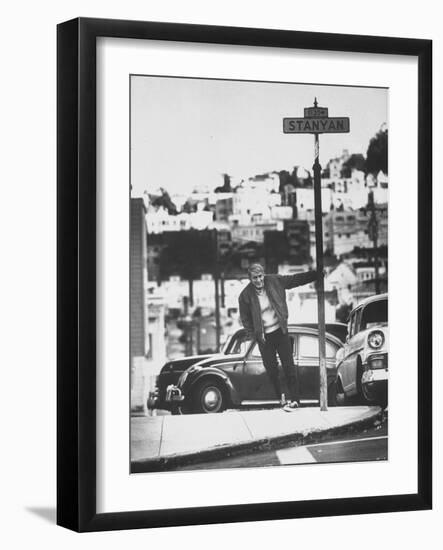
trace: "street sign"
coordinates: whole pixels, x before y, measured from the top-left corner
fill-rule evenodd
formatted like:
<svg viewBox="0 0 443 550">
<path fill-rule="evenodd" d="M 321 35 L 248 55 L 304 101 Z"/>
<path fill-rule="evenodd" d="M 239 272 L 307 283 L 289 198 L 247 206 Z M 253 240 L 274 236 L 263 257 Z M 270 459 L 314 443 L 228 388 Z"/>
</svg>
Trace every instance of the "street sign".
<svg viewBox="0 0 443 550">
<path fill-rule="evenodd" d="M 304 108 L 304 117 L 307 118 L 323 118 L 328 117 L 328 108 L 320 107 L 311 107 L 307 108 Z"/>
<path fill-rule="evenodd" d="M 314 163 L 313 167 L 314 179 L 314 201 L 316 244 L 317 285 L 318 320 L 319 334 L 319 375 L 320 380 L 319 391 L 320 411 L 327 411 L 327 402 L 328 398 L 327 387 L 326 351 L 325 330 L 325 300 L 323 258 L 323 238 L 321 188 L 321 166 L 319 162 L 319 134 L 328 133 L 348 133 L 350 129 L 349 117 L 328 117 L 328 108 L 319 107 L 316 98 L 313 107 L 304 108 L 304 117 L 297 118 L 293 117 L 283 118 L 283 133 L 288 134 L 314 134 Z"/>
<path fill-rule="evenodd" d="M 312 134 L 329 133 L 348 133 L 350 129 L 349 117 L 326 117 L 322 118 L 283 118 L 283 133 L 308 133 Z"/>
</svg>

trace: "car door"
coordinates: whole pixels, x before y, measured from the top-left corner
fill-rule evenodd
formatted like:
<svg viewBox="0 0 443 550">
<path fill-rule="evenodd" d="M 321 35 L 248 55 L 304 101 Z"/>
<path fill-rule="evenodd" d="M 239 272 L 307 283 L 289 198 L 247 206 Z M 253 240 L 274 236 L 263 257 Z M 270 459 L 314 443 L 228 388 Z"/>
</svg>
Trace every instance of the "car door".
<svg viewBox="0 0 443 550">
<path fill-rule="evenodd" d="M 319 354 L 319 340 L 317 334 L 307 334 L 299 333 L 296 342 L 296 365 L 298 369 L 300 389 L 300 398 L 303 400 L 319 400 L 320 388 L 320 371 L 319 367 L 320 363 Z M 335 366 L 335 356 L 338 348 L 328 340 L 326 340 L 326 362 L 328 368 Z"/>
<path fill-rule="evenodd" d="M 256 342 L 244 360 L 241 387 L 242 401 L 256 401 L 275 400 L 276 398 L 274 390 L 271 382 L 264 367 L 258 344 Z"/>
</svg>

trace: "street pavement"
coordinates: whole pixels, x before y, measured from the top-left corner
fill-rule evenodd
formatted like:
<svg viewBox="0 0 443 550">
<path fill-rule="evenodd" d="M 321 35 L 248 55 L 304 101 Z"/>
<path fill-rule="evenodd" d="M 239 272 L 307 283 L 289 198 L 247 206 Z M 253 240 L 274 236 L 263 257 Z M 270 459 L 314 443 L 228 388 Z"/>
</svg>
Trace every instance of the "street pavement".
<svg viewBox="0 0 443 550">
<path fill-rule="evenodd" d="M 141 472 L 166 470 L 192 463 L 201 462 L 218 458 L 289 444 L 301 445 L 320 441 L 326 437 L 336 434 L 347 434 L 380 421 L 383 415 L 380 407 L 354 406 L 352 407 L 331 407 L 326 411 L 320 411 L 320 407 L 303 407 L 292 412 L 287 412 L 280 409 L 249 411 L 229 411 L 219 414 L 200 414 L 176 416 L 131 417 L 131 472 Z"/>
<path fill-rule="evenodd" d="M 223 458 L 182 466 L 178 465 L 175 469 L 180 470 L 241 468 L 263 467 L 302 464 L 323 463 L 336 463 L 374 461 L 388 460 L 388 423 L 386 418 L 383 422 L 376 422 L 372 428 L 360 430 L 352 434 L 344 434 L 340 436 L 333 436 L 332 440 L 300 446 L 291 445 L 281 449 L 252 453 L 245 455 Z"/>
</svg>

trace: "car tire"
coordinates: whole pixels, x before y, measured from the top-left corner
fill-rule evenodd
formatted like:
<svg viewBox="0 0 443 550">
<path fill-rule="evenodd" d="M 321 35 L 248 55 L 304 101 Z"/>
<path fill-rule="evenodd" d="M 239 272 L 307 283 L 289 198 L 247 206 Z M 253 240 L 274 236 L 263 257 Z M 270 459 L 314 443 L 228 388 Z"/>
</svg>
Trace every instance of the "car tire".
<svg viewBox="0 0 443 550">
<path fill-rule="evenodd" d="M 362 381 L 363 371 L 363 367 L 360 358 L 358 360 L 356 370 L 356 390 L 357 388 L 356 403 L 359 404 L 368 404 L 367 395 L 364 391 Z"/>
<path fill-rule="evenodd" d="M 328 406 L 332 407 L 338 405 L 337 400 L 337 396 L 338 390 L 336 381 L 333 381 L 328 387 L 327 398 L 327 402 Z"/>
<path fill-rule="evenodd" d="M 203 380 L 197 384 L 193 393 L 192 405 L 193 411 L 197 413 L 206 413 L 208 414 L 221 412 L 226 409 L 226 403 L 227 401 L 225 391 L 221 382 L 211 379 Z"/>
<path fill-rule="evenodd" d="M 386 408 L 387 404 L 387 397 L 386 393 L 379 390 L 374 390 L 373 392 L 369 392 L 364 384 L 362 384 L 362 394 L 366 404 L 373 405 L 377 405 L 382 408 Z"/>
<path fill-rule="evenodd" d="M 364 402 L 367 404 L 373 404 L 374 402 L 374 395 L 368 391 L 365 385 L 360 381 L 361 392 L 360 392 Z"/>
<path fill-rule="evenodd" d="M 339 377 L 336 382 L 336 402 L 337 406 L 344 406 L 348 403 L 348 399 L 342 385 L 341 379 L 340 381 Z"/>
</svg>

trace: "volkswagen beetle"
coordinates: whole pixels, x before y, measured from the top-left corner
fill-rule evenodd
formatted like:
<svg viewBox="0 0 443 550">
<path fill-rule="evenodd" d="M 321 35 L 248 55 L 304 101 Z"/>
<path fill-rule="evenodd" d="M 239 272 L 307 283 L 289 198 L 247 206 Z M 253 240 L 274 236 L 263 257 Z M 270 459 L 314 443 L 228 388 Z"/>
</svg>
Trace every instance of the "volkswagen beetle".
<svg viewBox="0 0 443 550">
<path fill-rule="evenodd" d="M 169 410 L 173 413 L 214 413 L 221 412 L 227 408 L 234 408 L 272 405 L 278 403 L 271 383 L 263 365 L 257 343 L 247 339 L 245 330 L 239 330 L 228 343 L 222 353 L 201 358 L 180 371 L 175 383 L 166 378 L 166 372 L 161 372 L 158 381 L 158 400 L 156 405 Z M 294 354 L 294 362 L 299 374 L 301 403 L 318 403 L 319 395 L 319 364 L 318 331 L 315 324 L 305 324 L 288 326 Z M 328 392 L 328 401 L 331 406 L 336 403 L 336 370 L 335 359 L 338 349 L 342 346 L 346 331 L 346 325 L 339 323 L 326 324 L 326 353 Z M 287 396 L 288 394 L 282 375 L 282 386 Z"/>
</svg>

